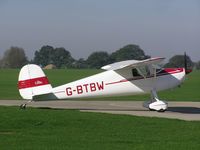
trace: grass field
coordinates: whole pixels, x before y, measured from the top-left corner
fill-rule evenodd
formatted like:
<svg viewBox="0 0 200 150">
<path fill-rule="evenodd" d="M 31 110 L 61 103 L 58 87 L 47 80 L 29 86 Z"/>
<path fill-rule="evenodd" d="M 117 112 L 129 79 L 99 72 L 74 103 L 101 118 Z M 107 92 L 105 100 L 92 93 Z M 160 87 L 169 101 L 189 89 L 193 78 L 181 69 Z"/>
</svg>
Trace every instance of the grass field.
<svg viewBox="0 0 200 150">
<path fill-rule="evenodd" d="M 66 149 L 75 150 L 81 149 L 82 150 L 123 150 L 121 149 L 130 150 L 136 149 L 147 150 L 167 150 L 175 150 L 179 149 L 184 150 L 190 149 L 195 150 L 200 150 L 200 144 L 199 140 L 200 136 L 200 122 L 189 122 L 177 120 L 150 118 L 121 115 L 102 114 L 81 112 L 74 110 L 61 110 L 39 109 L 29 108 L 26 110 L 21 110 L 16 107 L 0 107 L 0 150 L 18 150 L 16 149 L 24 150 L 39 149 L 43 150 L 47 149 L 58 150 Z"/>
<path fill-rule="evenodd" d="M 193 71 L 192 73 L 188 75 L 186 80 L 180 88 L 179 87 L 174 89 L 160 92 L 159 93 L 160 98 L 162 99 L 174 101 L 200 101 L 200 94 L 199 90 L 200 84 L 200 71 Z M 45 72 L 49 79 L 52 85 L 52 86 L 56 86 L 85 77 L 90 75 L 95 74 L 100 72 L 100 70 L 90 69 L 61 69 L 59 70 L 46 70 Z M 0 70 L 0 99 L 21 99 L 21 98 L 18 92 L 17 85 L 18 76 L 19 70 L 15 70 L 11 69 L 3 70 L 4 69 Z M 145 100 L 149 99 L 149 94 L 145 95 L 129 96 L 120 97 L 104 98 L 102 99 L 106 100 L 106 99 L 111 100 Z M 98 100 L 103 98 L 101 98 L 96 99 Z"/>
<path fill-rule="evenodd" d="M 200 121 L 189 122 L 171 119 L 149 118 L 124 115 L 118 115 L 80 112 L 77 110 L 64 110 L 27 108 L 27 110 L 21 110 L 17 107 L 0 107 L 0 150 L 8 149 L 15 150 L 19 149 L 22 150 L 34 150 L 38 149 L 45 150 L 45 149 L 60 150 L 65 149 L 76 150 L 80 149 L 85 150 L 117 150 L 126 149 L 157 150 L 167 149 L 174 150 L 178 149 L 185 150 L 189 149 L 198 150 L 200 149 L 200 145 L 199 141 L 200 137 Z M 159 94 L 162 99 L 173 100 L 177 100 L 199 101 L 200 97 L 199 87 L 200 83 L 200 71 L 193 71 L 187 78 L 182 87 L 167 91 L 160 92 Z M 17 81 L 19 70 L 0 70 L 0 99 L 21 99 L 18 93 L 17 85 Z M 100 70 L 76 70 L 70 69 L 68 70 L 51 70 L 45 71 L 52 85 L 55 86 L 65 83 L 100 72 Z M 145 100 L 150 96 L 146 95 L 142 95 L 138 96 L 129 96 L 123 97 L 105 98 L 111 100 Z"/>
</svg>

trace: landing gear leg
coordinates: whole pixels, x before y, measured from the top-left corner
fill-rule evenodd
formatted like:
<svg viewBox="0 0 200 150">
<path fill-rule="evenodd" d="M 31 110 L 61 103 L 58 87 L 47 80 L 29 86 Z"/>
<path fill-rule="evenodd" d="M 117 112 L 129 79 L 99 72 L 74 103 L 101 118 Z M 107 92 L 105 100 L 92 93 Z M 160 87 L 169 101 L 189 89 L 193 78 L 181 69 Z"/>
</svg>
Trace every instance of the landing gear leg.
<svg viewBox="0 0 200 150">
<path fill-rule="evenodd" d="M 168 106 L 167 102 L 160 100 L 159 99 L 155 90 L 153 90 L 155 89 L 151 90 L 151 100 L 144 103 L 143 106 L 149 109 L 149 110 L 153 110 L 159 112 L 165 112 L 163 111 L 167 110 Z"/>
</svg>

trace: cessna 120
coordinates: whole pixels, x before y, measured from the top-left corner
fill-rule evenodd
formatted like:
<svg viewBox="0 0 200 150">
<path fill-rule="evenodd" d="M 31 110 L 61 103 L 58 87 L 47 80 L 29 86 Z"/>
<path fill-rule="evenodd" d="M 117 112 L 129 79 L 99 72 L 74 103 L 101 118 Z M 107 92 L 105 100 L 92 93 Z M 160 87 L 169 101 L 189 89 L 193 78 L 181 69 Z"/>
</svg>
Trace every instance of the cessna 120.
<svg viewBox="0 0 200 150">
<path fill-rule="evenodd" d="M 42 70 L 39 66 L 32 64 L 25 65 L 21 70 L 19 74 L 18 84 L 19 92 L 23 99 L 29 100 L 29 102 L 34 101 L 50 100 L 63 99 L 68 99 L 88 97 L 110 96 L 129 95 L 133 95 L 147 93 L 151 93 L 151 100 L 145 103 L 143 105 L 151 110 L 161 111 L 161 112 L 166 110 L 168 106 L 167 102 L 160 100 L 157 95 L 156 91 L 168 89 L 175 87 L 181 84 L 184 80 L 187 72 L 186 68 L 161 68 L 156 65 L 165 59 L 162 57 L 157 57 L 139 61 L 137 60 L 130 60 L 113 63 L 102 67 L 105 71 L 101 73 L 87 77 L 82 79 L 53 88 Z M 21 105 L 20 108 L 25 108 L 28 102 Z"/>
</svg>

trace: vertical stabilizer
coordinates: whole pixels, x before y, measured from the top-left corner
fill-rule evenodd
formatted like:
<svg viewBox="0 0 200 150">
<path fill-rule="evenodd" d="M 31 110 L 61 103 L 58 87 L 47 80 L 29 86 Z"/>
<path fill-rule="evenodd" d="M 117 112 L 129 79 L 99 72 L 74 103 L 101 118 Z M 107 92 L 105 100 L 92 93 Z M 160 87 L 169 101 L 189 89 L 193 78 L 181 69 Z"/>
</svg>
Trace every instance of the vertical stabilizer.
<svg viewBox="0 0 200 150">
<path fill-rule="evenodd" d="M 25 65 L 20 71 L 18 81 L 18 86 L 19 92 L 23 99 L 25 99 L 32 100 L 34 96 L 46 94 L 51 93 L 52 89 L 52 87 L 49 82 L 48 79 L 41 68 L 37 65 L 31 64 L 27 64 L 29 65 Z"/>
</svg>

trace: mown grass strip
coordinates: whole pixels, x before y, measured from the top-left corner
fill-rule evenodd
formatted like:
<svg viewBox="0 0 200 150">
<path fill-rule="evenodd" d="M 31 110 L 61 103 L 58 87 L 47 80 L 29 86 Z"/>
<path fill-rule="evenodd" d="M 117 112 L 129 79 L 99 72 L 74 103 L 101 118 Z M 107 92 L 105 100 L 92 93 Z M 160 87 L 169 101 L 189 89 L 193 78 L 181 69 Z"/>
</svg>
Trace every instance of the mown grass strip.
<svg viewBox="0 0 200 150">
<path fill-rule="evenodd" d="M 66 149 L 75 150 L 79 149 L 86 150 L 114 150 L 122 149 L 131 150 L 136 149 L 161 150 L 170 149 L 175 150 L 179 149 L 183 150 L 187 149 L 200 150 L 200 145 L 199 141 L 200 135 L 200 122 L 189 122 L 177 120 L 152 118 L 138 117 L 123 115 L 117 115 L 93 113 L 81 112 L 74 110 L 61 110 L 39 109 L 29 108 L 25 110 L 21 110 L 17 107 L 0 107 L 0 149 L 10 149 L 14 150 L 33 149 L 47 149 L 62 150 Z"/>
</svg>

